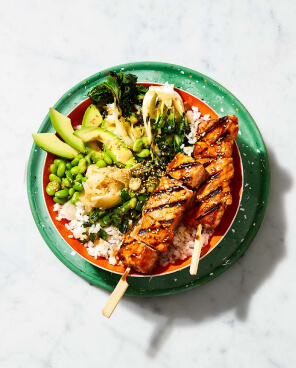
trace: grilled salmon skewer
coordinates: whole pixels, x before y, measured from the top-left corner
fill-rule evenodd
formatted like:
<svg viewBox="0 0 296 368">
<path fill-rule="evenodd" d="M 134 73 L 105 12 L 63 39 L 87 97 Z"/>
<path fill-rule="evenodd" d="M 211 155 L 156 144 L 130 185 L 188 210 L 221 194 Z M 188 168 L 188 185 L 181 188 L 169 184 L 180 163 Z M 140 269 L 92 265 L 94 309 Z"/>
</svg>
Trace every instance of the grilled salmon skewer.
<svg viewBox="0 0 296 368">
<path fill-rule="evenodd" d="M 199 168 L 198 164 L 203 165 L 207 173 L 200 182 L 201 184 L 207 175 L 206 183 L 197 191 L 196 199 L 193 207 L 187 214 L 185 218 L 186 223 L 197 228 L 197 237 L 192 258 L 193 266 L 191 263 L 190 274 L 196 274 L 202 245 L 201 238 L 201 225 L 205 228 L 212 229 L 216 228 L 220 222 L 225 211 L 228 205 L 232 204 L 232 198 L 230 185 L 230 181 L 234 174 L 234 171 L 232 155 L 234 142 L 237 136 L 238 128 L 238 119 L 233 115 L 200 123 L 197 132 L 197 141 L 194 148 L 194 154 L 195 160 L 179 153 L 168 167 L 167 172 L 172 176 L 178 179 L 182 179 L 187 184 L 192 185 L 192 182 L 186 173 L 186 168 L 193 166 Z"/>
<path fill-rule="evenodd" d="M 204 227 L 213 229 L 218 226 L 227 207 L 232 201 L 230 182 L 234 174 L 233 160 L 232 155 L 233 147 L 238 131 L 238 119 L 233 115 L 200 123 L 197 132 L 197 141 L 195 145 L 194 152 L 195 159 L 204 166 L 208 173 L 208 178 L 205 184 L 198 190 L 195 204 L 192 210 L 186 216 L 186 222 L 193 227 L 201 223 Z"/>
<path fill-rule="evenodd" d="M 131 234 L 126 236 L 122 245 L 118 253 L 118 257 L 125 267 L 133 267 L 137 272 L 146 273 L 150 273 L 157 262 L 158 254 L 166 252 L 173 238 L 175 229 L 177 228 L 186 210 L 191 206 L 194 199 L 194 193 L 192 189 L 200 186 L 207 176 L 207 172 L 203 166 L 190 157 L 180 153 L 178 153 L 168 168 L 168 172 L 172 171 L 173 180 L 167 177 L 162 177 L 156 190 L 150 197 L 143 211 L 143 215 L 138 226 L 134 228 Z M 187 187 L 178 178 L 186 178 L 185 180 Z"/>
<path fill-rule="evenodd" d="M 173 160 L 168 166 L 167 171 L 170 176 L 183 180 L 186 185 L 196 189 L 207 179 L 209 175 L 201 163 L 188 156 L 187 156 L 182 153 L 178 153 Z M 203 244 L 202 239 L 201 233 L 202 229 L 202 225 L 198 225 L 196 233 L 196 237 L 193 251 L 190 269 L 190 274 L 194 276 L 197 272 L 201 249 Z"/>
<path fill-rule="evenodd" d="M 194 191 L 189 188 L 198 187 L 205 179 L 207 174 L 203 166 L 187 156 L 180 154 L 175 157 L 173 166 L 171 165 L 172 171 L 177 179 L 171 179 L 166 177 L 162 177 L 158 187 L 155 192 L 151 195 L 143 211 L 143 215 L 139 225 L 133 230 L 131 234 L 125 236 L 123 243 L 117 255 L 118 258 L 126 268 L 126 270 L 107 302 L 103 309 L 103 315 L 109 318 L 128 287 L 127 276 L 131 268 L 141 273 L 151 273 L 157 262 L 160 252 L 166 252 L 173 238 L 174 231 L 179 224 L 186 209 L 190 206 L 194 199 Z M 178 178 L 185 178 L 186 186 Z"/>
<path fill-rule="evenodd" d="M 143 211 L 143 216 L 139 224 L 130 235 L 126 236 L 121 248 L 118 253 L 118 257 L 127 268 L 125 273 L 119 283 L 120 287 L 110 304 L 105 306 L 106 316 L 109 318 L 128 286 L 126 278 L 131 267 L 140 272 L 147 273 L 152 271 L 157 261 L 159 252 L 165 252 L 170 244 L 173 237 L 173 232 L 178 225 L 185 211 L 190 205 L 194 198 L 193 188 L 198 188 L 203 181 L 208 177 L 207 181 L 198 192 L 194 208 L 186 216 L 187 222 L 194 225 L 199 224 L 198 229 L 199 240 L 196 240 L 195 253 L 198 247 L 198 255 L 193 257 L 197 262 L 190 270 L 191 274 L 196 274 L 201 246 L 201 226 L 217 227 L 224 213 L 226 206 L 230 204 L 232 199 L 229 183 L 234 171 L 231 157 L 233 148 L 233 141 L 236 137 L 238 129 L 237 118 L 233 116 L 228 116 L 223 118 L 201 123 L 198 130 L 194 154 L 196 160 L 179 153 L 168 167 L 168 173 L 173 179 L 163 177 L 156 191 L 149 199 Z"/>
</svg>

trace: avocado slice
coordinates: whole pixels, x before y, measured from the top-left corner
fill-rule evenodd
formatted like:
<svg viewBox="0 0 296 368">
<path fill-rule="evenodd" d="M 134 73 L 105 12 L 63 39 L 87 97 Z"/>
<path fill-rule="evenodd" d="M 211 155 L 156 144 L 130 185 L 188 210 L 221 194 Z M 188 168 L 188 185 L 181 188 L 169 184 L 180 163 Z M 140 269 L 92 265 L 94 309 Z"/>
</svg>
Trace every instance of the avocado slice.
<svg viewBox="0 0 296 368">
<path fill-rule="evenodd" d="M 84 152 L 85 150 L 85 146 L 82 140 L 79 138 L 73 135 L 74 131 L 74 130 L 71 124 L 71 119 L 65 116 L 54 109 L 50 107 L 49 111 L 50 119 L 53 126 L 57 132 L 63 139 L 63 140 L 67 143 L 72 147 L 76 149 L 80 152 Z"/>
<path fill-rule="evenodd" d="M 70 159 L 74 158 L 78 153 L 78 151 L 67 144 L 63 142 L 53 133 L 38 133 L 36 134 L 32 134 L 34 141 L 38 146 L 46 151 L 58 156 Z"/>
<path fill-rule="evenodd" d="M 82 128 L 90 126 L 94 126 L 97 127 L 101 125 L 103 120 L 103 119 L 98 109 L 95 105 L 91 104 L 86 110 L 83 117 L 82 124 Z"/>
<path fill-rule="evenodd" d="M 85 142 L 98 141 L 104 144 L 104 149 L 108 153 L 115 163 L 121 163 L 125 165 L 134 164 L 134 160 L 133 156 L 132 151 L 127 148 L 126 144 L 115 135 L 111 132 L 105 129 L 98 127 L 88 127 L 80 129 L 74 132 L 74 135 L 80 138 Z"/>
</svg>

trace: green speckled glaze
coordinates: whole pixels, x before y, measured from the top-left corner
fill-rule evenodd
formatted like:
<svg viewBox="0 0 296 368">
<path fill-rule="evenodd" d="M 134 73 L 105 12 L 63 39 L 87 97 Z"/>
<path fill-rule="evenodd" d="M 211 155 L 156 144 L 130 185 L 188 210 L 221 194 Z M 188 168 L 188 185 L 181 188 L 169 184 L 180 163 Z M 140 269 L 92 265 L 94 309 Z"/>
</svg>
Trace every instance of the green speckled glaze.
<svg viewBox="0 0 296 368">
<path fill-rule="evenodd" d="M 82 81 L 65 94 L 54 106 L 62 113 L 66 115 L 85 99 L 90 88 L 106 79 L 106 73 L 110 70 L 118 72 L 122 71 L 137 74 L 139 82 L 172 83 L 177 87 L 192 94 L 206 103 L 220 115 L 229 115 L 234 114 L 238 117 L 240 129 L 237 141 L 242 159 L 244 176 L 244 188 L 239 211 L 231 227 L 221 243 L 200 261 L 198 272 L 197 276 L 190 276 L 188 268 L 169 274 L 150 278 L 128 277 L 129 286 L 126 295 L 151 296 L 165 295 L 183 291 L 203 284 L 218 276 L 232 265 L 246 250 L 254 238 L 260 227 L 266 210 L 270 184 L 270 175 L 268 159 L 264 142 L 254 121 L 246 109 L 230 92 L 213 80 L 204 75 L 197 72 L 180 66 L 163 63 L 147 62 L 140 62 L 116 66 L 100 72 Z M 46 153 L 34 144 L 30 156 L 27 172 L 27 181 L 28 195 L 32 213 L 38 228 L 46 243 L 57 257 L 70 269 L 91 283 L 109 290 L 113 290 L 121 276 L 94 266 L 78 255 L 71 255 L 72 250 L 62 238 L 50 219 L 42 193 L 42 174 Z M 39 132 L 53 132 L 48 114 L 40 127 Z"/>
</svg>

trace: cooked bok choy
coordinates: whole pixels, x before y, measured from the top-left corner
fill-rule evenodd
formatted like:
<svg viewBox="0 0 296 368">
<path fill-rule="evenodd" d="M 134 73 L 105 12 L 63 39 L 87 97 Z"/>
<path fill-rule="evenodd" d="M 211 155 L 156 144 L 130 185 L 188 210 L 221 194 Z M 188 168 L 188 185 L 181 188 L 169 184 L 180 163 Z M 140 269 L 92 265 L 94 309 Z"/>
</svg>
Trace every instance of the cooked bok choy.
<svg viewBox="0 0 296 368">
<path fill-rule="evenodd" d="M 109 130 L 114 130 L 108 128 L 108 123 L 113 122 L 115 126 L 115 130 L 120 139 L 122 139 L 129 148 L 132 148 L 135 141 L 140 138 L 143 137 L 145 130 L 136 125 L 141 122 L 141 115 L 137 114 L 145 93 L 147 92 L 147 88 L 145 86 L 136 84 L 137 80 L 136 76 L 132 74 L 109 72 L 106 82 L 103 82 L 94 87 L 88 94 L 94 104 L 106 119 L 106 123 L 102 126 Z M 110 119 L 107 114 L 108 110 L 112 104 L 112 118 Z"/>
</svg>

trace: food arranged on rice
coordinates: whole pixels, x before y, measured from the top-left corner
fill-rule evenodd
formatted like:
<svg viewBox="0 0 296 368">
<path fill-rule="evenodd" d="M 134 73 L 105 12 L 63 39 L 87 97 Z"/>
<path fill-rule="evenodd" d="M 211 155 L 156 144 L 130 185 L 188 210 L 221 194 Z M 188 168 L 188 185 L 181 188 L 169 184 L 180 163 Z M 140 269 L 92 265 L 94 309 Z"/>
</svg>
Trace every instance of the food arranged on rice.
<svg viewBox="0 0 296 368">
<path fill-rule="evenodd" d="M 80 127 L 74 131 L 70 119 L 51 108 L 50 119 L 59 137 L 52 133 L 33 134 L 35 143 L 57 157 L 49 168 L 50 173 L 46 193 L 53 198 L 57 220 L 67 219 L 66 227 L 80 243 L 86 247 L 89 255 L 95 258 L 104 257 L 113 265 L 120 264 L 141 273 L 151 273 L 157 264 L 164 267 L 179 260 L 184 260 L 192 255 L 197 225 L 202 224 L 202 245 L 207 246 L 228 205 L 232 204 L 231 182 L 234 172 L 232 153 L 238 130 L 238 120 L 234 115 L 211 120 L 209 115 L 202 116 L 197 106 L 188 109 L 172 84 L 146 87 L 137 83 L 137 77 L 132 74 L 110 72 L 106 81 L 92 88 L 88 94 L 92 102 L 86 110 Z"/>
</svg>

